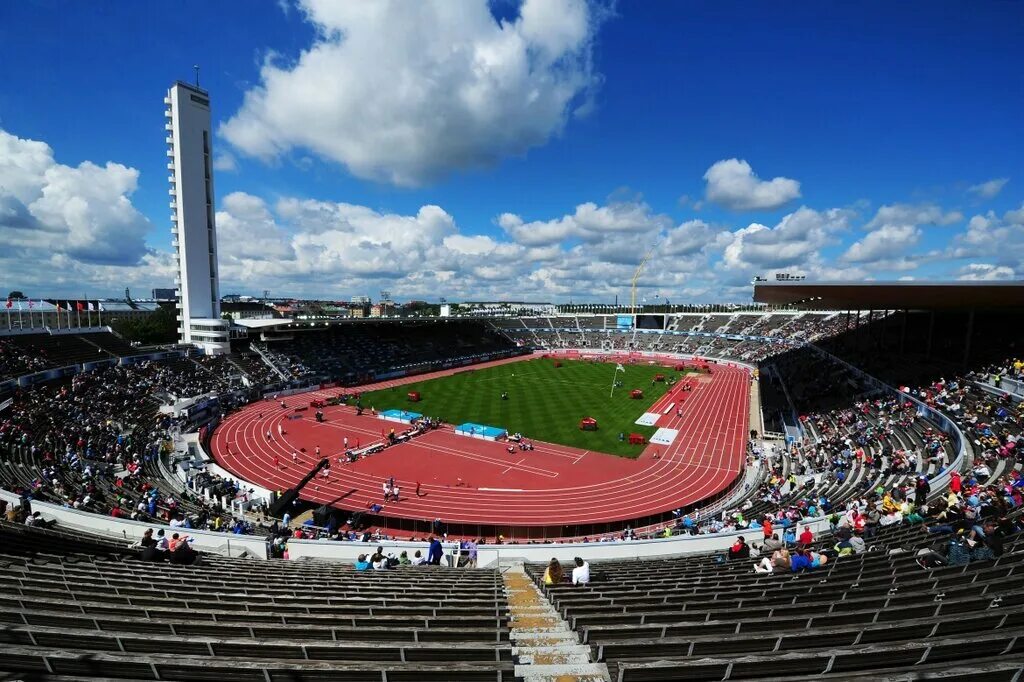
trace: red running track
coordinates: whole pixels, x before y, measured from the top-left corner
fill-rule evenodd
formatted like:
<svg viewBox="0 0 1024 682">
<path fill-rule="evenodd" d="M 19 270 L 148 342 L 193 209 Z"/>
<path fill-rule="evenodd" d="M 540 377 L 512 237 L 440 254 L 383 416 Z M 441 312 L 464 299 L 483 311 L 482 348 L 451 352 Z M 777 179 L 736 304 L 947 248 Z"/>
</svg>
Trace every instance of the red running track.
<svg viewBox="0 0 1024 682">
<path fill-rule="evenodd" d="M 325 423 L 316 423 L 312 410 L 295 413 L 294 408 L 338 393 L 339 389 L 318 391 L 288 397 L 285 410 L 272 400 L 254 403 L 229 416 L 213 433 L 210 452 L 220 465 L 244 479 L 274 490 L 295 486 L 316 462 L 315 447 L 331 460 L 329 479 L 319 476 L 302 490 L 301 499 L 316 503 L 332 502 L 341 509 L 365 510 L 370 503 L 382 503 L 382 483 L 392 475 L 401 490 L 401 501 L 385 503 L 381 516 L 417 520 L 441 518 L 447 522 L 502 526 L 547 526 L 603 523 L 635 519 L 698 502 L 725 489 L 744 466 L 749 413 L 749 374 L 746 369 L 716 364 L 712 375 L 692 381 L 696 386 L 685 399 L 681 420 L 672 409 L 657 425 L 680 430 L 670 446 L 649 445 L 637 460 L 535 441 L 535 451 L 507 453 L 506 444 L 457 436 L 449 428 L 433 431 L 348 465 L 338 462 L 346 436 L 351 447 L 383 440 L 382 431 L 408 428 L 344 406 L 325 407 Z M 458 370 L 448 371 L 362 387 L 366 390 L 446 375 Z M 657 403 L 663 409 L 672 399 L 666 398 Z M 292 452 L 299 452 L 298 463 L 292 463 Z M 419 482 L 422 495 L 414 495 Z"/>
</svg>

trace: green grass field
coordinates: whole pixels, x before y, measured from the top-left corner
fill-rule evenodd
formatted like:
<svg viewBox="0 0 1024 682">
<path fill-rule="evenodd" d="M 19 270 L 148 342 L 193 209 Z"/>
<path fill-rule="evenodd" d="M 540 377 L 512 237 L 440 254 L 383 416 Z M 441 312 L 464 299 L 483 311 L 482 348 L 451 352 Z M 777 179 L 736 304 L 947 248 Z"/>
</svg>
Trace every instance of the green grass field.
<svg viewBox="0 0 1024 682">
<path fill-rule="evenodd" d="M 669 378 L 680 374 L 664 367 L 645 365 L 627 365 L 616 377 L 624 383 L 610 399 L 609 395 L 615 364 L 561 360 L 562 366 L 556 368 L 552 359 L 537 359 L 476 370 L 465 370 L 453 375 L 363 394 L 362 405 L 380 410 L 408 409 L 455 424 L 470 422 L 505 428 L 509 433 L 520 432 L 527 438 L 628 457 L 638 457 L 644 446 L 619 442 L 619 433 L 640 433 L 649 438 L 657 429 L 633 423 L 668 389 L 665 382 L 657 382 L 652 387 L 652 378 L 660 373 Z M 579 421 L 586 416 L 597 418 L 599 430 L 588 432 L 579 430 Z M 409 391 L 420 391 L 420 403 L 409 403 L 406 396 Z M 644 391 L 643 399 L 632 400 L 628 394 L 634 387 Z M 508 392 L 508 400 L 501 400 L 502 391 Z"/>
</svg>

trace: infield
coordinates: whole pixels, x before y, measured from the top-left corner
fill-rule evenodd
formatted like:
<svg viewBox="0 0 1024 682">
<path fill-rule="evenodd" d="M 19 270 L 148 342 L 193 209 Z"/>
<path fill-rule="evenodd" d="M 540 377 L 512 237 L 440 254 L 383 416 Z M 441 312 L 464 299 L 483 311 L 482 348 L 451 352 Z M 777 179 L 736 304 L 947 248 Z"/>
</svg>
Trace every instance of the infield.
<svg viewBox="0 0 1024 682">
<path fill-rule="evenodd" d="M 412 409 L 454 424 L 473 422 L 505 427 L 510 434 L 518 432 L 527 438 L 633 458 L 639 456 L 645 446 L 627 443 L 629 433 L 640 433 L 648 440 L 656 431 L 656 427 L 639 425 L 634 422 L 667 392 L 668 383 L 652 380 L 660 373 L 670 380 L 683 376 L 660 365 L 636 364 L 624 365 L 624 371 L 616 371 L 614 363 L 542 358 L 474 370 L 470 369 L 447 376 L 362 394 L 363 406 L 378 409 Z M 599 428 L 594 431 L 580 431 L 578 422 L 585 417 L 595 417 Z M 420 392 L 420 402 L 410 402 L 406 396 L 411 392 Z M 634 389 L 643 390 L 643 397 L 635 400 L 629 394 Z M 613 379 L 623 383 L 609 397 Z"/>
</svg>

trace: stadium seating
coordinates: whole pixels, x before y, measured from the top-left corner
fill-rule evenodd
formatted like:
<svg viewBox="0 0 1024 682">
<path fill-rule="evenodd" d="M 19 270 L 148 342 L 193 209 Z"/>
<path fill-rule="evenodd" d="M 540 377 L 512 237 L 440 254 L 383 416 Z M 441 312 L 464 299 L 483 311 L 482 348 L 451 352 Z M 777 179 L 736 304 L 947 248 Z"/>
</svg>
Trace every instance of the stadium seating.
<svg viewBox="0 0 1024 682">
<path fill-rule="evenodd" d="M 414 369 L 423 365 L 472 357 L 490 353 L 512 351 L 513 347 L 505 336 L 495 332 L 492 327 L 473 322 L 452 321 L 447 323 L 427 322 L 405 322 L 401 324 L 350 324 L 333 327 L 295 331 L 280 340 L 268 340 L 260 349 L 284 375 L 291 379 L 309 379 L 314 377 L 346 383 L 372 379 L 375 373 Z"/>
<path fill-rule="evenodd" d="M 711 561 L 709 557 L 601 563 L 591 567 L 592 585 L 543 586 L 544 565 L 528 565 L 526 569 L 593 652 L 596 660 L 608 662 L 614 680 L 730 679 L 855 674 L 870 671 L 877 675 L 941 669 L 967 665 L 981 673 L 1017 672 L 1024 661 L 1024 595 L 1024 539 L 1015 527 L 1005 539 L 1003 555 L 997 559 L 931 569 L 919 565 L 916 550 L 933 545 L 934 539 L 919 526 L 890 528 L 872 540 L 872 550 L 860 555 L 843 557 L 811 573 L 759 574 L 751 571 L 751 560 Z"/>
<path fill-rule="evenodd" d="M 341 679 L 350 680 L 500 680 L 513 678 L 512 648 L 509 642 L 508 607 L 497 570 L 471 569 L 450 570 L 425 566 L 363 572 L 335 564 L 231 560 L 205 555 L 198 566 L 172 566 L 140 561 L 133 550 L 109 545 L 87 546 L 60 534 L 0 523 L 0 599 L 4 622 L 0 634 L 0 671 L 15 673 L 46 673 L 140 679 L 283 680 Z"/>
</svg>

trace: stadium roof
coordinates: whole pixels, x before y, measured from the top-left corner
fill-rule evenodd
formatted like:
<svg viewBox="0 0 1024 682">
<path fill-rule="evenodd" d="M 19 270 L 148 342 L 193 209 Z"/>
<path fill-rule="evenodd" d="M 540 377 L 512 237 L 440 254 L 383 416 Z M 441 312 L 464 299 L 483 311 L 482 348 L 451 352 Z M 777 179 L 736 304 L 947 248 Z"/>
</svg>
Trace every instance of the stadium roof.
<svg viewBox="0 0 1024 682">
<path fill-rule="evenodd" d="M 808 310 L 951 310 L 989 309 L 1024 309 L 1024 282 L 906 282 L 820 282 L 756 281 L 754 285 L 754 302 L 776 305 L 789 305 Z"/>
</svg>

